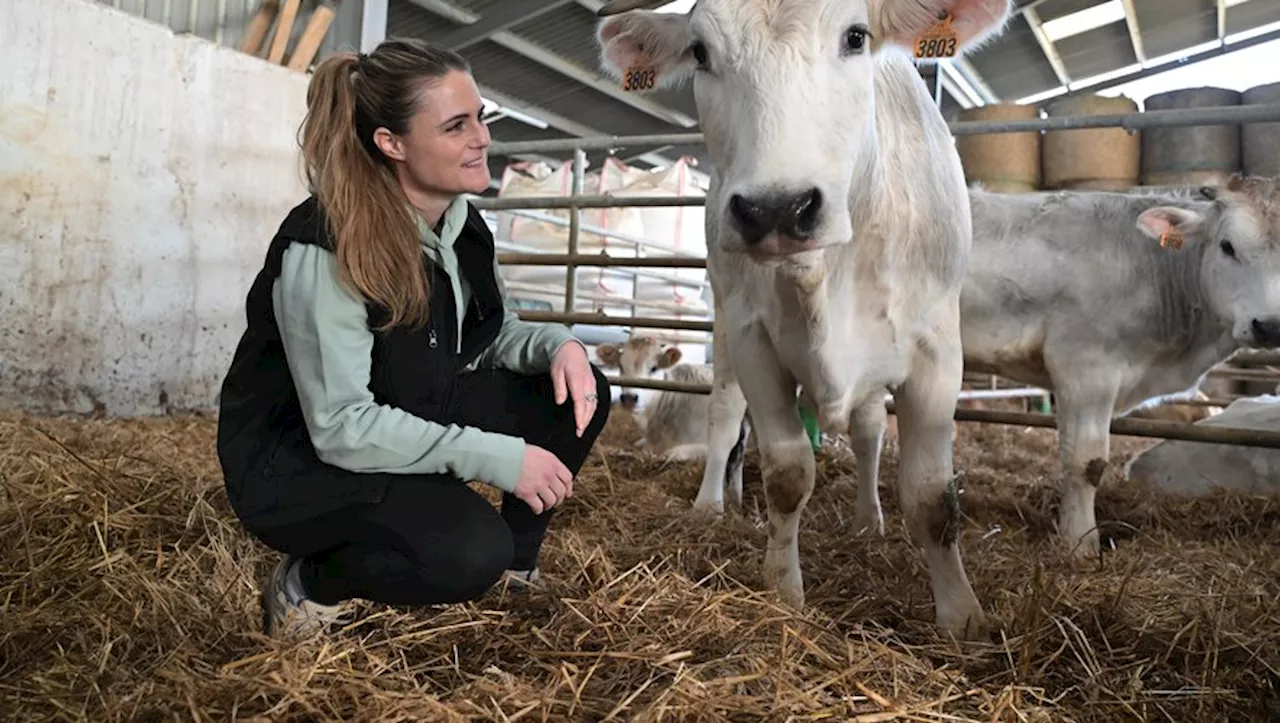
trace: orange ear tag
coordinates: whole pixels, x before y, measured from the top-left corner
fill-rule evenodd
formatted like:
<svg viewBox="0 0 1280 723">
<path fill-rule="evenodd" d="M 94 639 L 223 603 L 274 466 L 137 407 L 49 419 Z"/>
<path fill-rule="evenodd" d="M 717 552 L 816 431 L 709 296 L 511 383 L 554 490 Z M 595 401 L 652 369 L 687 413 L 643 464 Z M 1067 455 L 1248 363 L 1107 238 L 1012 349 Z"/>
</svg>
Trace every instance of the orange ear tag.
<svg viewBox="0 0 1280 723">
<path fill-rule="evenodd" d="M 952 16 L 944 10 L 939 15 L 937 22 L 917 37 L 914 47 L 915 58 L 922 59 L 951 58 L 956 55 L 958 44 L 957 34 L 952 25 Z"/>
<path fill-rule="evenodd" d="M 1180 230 L 1175 227 L 1170 227 L 1161 233 L 1159 242 L 1162 248 L 1171 248 L 1175 250 L 1181 249 L 1184 243 L 1184 238 Z"/>
<path fill-rule="evenodd" d="M 628 92 L 643 92 L 653 89 L 656 85 L 657 70 L 651 65 L 647 55 L 640 55 L 627 69 L 622 76 L 621 89 Z"/>
</svg>

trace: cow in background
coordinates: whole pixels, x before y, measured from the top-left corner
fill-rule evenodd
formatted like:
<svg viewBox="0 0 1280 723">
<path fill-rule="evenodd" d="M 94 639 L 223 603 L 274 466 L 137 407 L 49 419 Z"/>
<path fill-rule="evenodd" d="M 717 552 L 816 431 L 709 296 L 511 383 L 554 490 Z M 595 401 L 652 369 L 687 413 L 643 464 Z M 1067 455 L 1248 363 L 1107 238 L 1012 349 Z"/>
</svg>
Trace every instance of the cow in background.
<svg viewBox="0 0 1280 723">
<path fill-rule="evenodd" d="M 1077 192 L 1020 194 L 971 192 L 975 241 L 961 309 L 966 367 L 1050 389 L 1055 395 L 1062 475 L 1058 533 L 1076 554 L 1095 554 L 1099 548 L 1094 506 L 1097 487 L 1109 462 L 1111 420 L 1146 403 L 1192 397 L 1208 370 L 1242 347 L 1280 347 L 1280 190 L 1275 179 L 1236 176 L 1221 187 L 1205 187 L 1198 194 Z"/>
<path fill-rule="evenodd" d="M 605 19 L 597 30 L 603 66 L 627 86 L 644 91 L 690 78 L 713 171 L 706 201 L 707 270 L 715 298 L 714 377 L 709 441 L 713 448 L 730 449 L 748 410 L 760 451 L 769 531 L 762 579 L 792 606 L 804 604 L 798 541 L 800 516 L 814 489 L 815 457 L 796 407 L 797 385 L 814 403 L 825 432 L 884 427 L 884 391 L 895 394 L 901 449 L 900 497 L 913 541 L 923 546 L 939 628 L 960 636 L 982 636 L 987 622 L 961 561 L 959 542 L 961 520 L 952 457 L 952 419 L 963 373 L 958 302 L 973 235 L 963 172 L 950 132 L 916 67 L 911 53 L 958 55 L 1002 29 L 1012 9 L 1010 0 L 699 0 L 687 15 L 633 11 Z M 727 454 L 707 460 L 699 504 L 721 507 Z M 599 11 L 604 16 L 644 4 L 635 0 L 613 0 Z M 878 455 L 881 434 L 854 439 L 855 445 Z"/>
<path fill-rule="evenodd" d="M 709 406 L 709 400 L 705 394 L 659 390 L 644 409 L 637 409 L 638 394 L 624 386 L 619 395 L 623 407 L 634 412 L 646 435 L 636 444 L 673 460 L 705 459 Z M 603 367 L 619 369 L 622 378 L 652 378 L 685 383 L 710 385 L 713 381 L 712 366 L 704 364 L 679 363 L 683 353 L 676 345 L 665 346 L 655 337 L 636 334 L 622 344 L 602 344 L 597 347 L 596 356 Z"/>
<path fill-rule="evenodd" d="M 1175 402 L 1166 402 L 1146 403 L 1124 414 L 1125 418 L 1147 419 L 1157 421 L 1167 421 L 1192 424 L 1217 415 L 1224 411 L 1222 407 L 1206 404 L 1210 399 L 1203 391 L 1197 390 L 1188 400 L 1201 404 L 1190 404 Z"/>
</svg>

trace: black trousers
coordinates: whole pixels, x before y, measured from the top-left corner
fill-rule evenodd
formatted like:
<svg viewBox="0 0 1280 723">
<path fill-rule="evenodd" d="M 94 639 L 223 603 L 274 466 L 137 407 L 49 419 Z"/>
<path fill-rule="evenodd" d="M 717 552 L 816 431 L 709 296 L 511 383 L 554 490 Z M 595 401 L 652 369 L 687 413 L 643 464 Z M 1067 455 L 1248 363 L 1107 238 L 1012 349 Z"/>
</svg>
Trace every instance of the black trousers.
<svg viewBox="0 0 1280 723">
<path fill-rule="evenodd" d="M 254 526 L 250 531 L 272 549 L 301 558 L 300 575 L 309 598 L 324 605 L 355 598 L 393 605 L 447 604 L 476 599 L 493 586 L 507 569 L 533 569 L 555 508 L 536 516 L 527 504 L 506 492 L 500 511 L 463 481 L 451 475 L 384 475 L 390 483 L 386 496 L 377 504 L 356 504 L 312 519 L 271 527 Z M 550 374 L 524 376 L 505 370 L 481 370 L 459 377 L 459 398 L 466 400 L 453 423 L 520 437 L 553 453 L 576 476 L 608 418 L 611 398 L 607 379 L 593 366 L 599 399 L 594 416 L 581 437 L 577 437 L 572 400 L 556 406 Z M 356 475 L 327 465 L 315 474 Z"/>
</svg>

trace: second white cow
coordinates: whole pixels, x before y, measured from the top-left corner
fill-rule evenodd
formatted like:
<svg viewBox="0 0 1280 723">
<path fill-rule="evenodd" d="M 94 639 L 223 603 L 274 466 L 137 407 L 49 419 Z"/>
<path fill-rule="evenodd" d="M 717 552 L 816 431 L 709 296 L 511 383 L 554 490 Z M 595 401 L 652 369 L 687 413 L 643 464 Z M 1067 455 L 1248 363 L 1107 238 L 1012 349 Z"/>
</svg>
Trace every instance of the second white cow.
<svg viewBox="0 0 1280 723">
<path fill-rule="evenodd" d="M 691 77 L 701 128 L 713 165 L 706 199 L 707 268 L 715 299 L 714 387 L 709 442 L 732 448 L 747 408 L 760 451 L 769 528 L 762 578 L 792 605 L 804 603 L 798 544 L 800 516 L 814 488 L 815 457 L 796 407 L 797 384 L 814 403 L 825 431 L 842 432 L 868 418 L 883 423 L 885 390 L 895 394 L 902 456 L 900 494 L 912 539 L 923 546 L 938 626 L 959 636 L 982 636 L 987 622 L 962 564 L 959 543 L 961 521 L 952 458 L 952 418 L 963 375 L 958 302 L 973 233 L 963 172 L 950 132 L 913 61 L 912 47 L 960 53 L 1002 28 L 1012 8 L 1009 0 L 699 0 L 687 15 L 632 11 L 608 19 L 597 29 L 604 66 L 631 88 L 650 89 Z M 725 457 L 708 461 L 706 474 L 723 485 Z M 618 0 L 601 9 L 606 15 L 637 3 Z"/>
</svg>

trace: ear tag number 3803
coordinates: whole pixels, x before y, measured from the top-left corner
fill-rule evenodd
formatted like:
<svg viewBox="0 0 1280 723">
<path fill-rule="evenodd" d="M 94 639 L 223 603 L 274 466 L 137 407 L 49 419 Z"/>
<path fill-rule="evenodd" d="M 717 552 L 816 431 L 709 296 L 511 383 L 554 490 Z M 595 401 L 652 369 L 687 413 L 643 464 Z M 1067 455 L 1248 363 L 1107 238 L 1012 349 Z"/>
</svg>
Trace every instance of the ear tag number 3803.
<svg viewBox="0 0 1280 723">
<path fill-rule="evenodd" d="M 917 37 L 914 47 L 914 56 L 919 59 L 932 58 L 950 58 L 956 55 L 958 41 L 956 32 L 952 25 L 952 16 L 944 11 L 940 14 L 937 22 L 927 30 Z"/>
<path fill-rule="evenodd" d="M 656 86 L 656 70 L 645 61 L 641 61 L 634 64 L 627 69 L 622 78 L 622 90 L 630 92 L 638 92 L 650 90 Z"/>
</svg>

